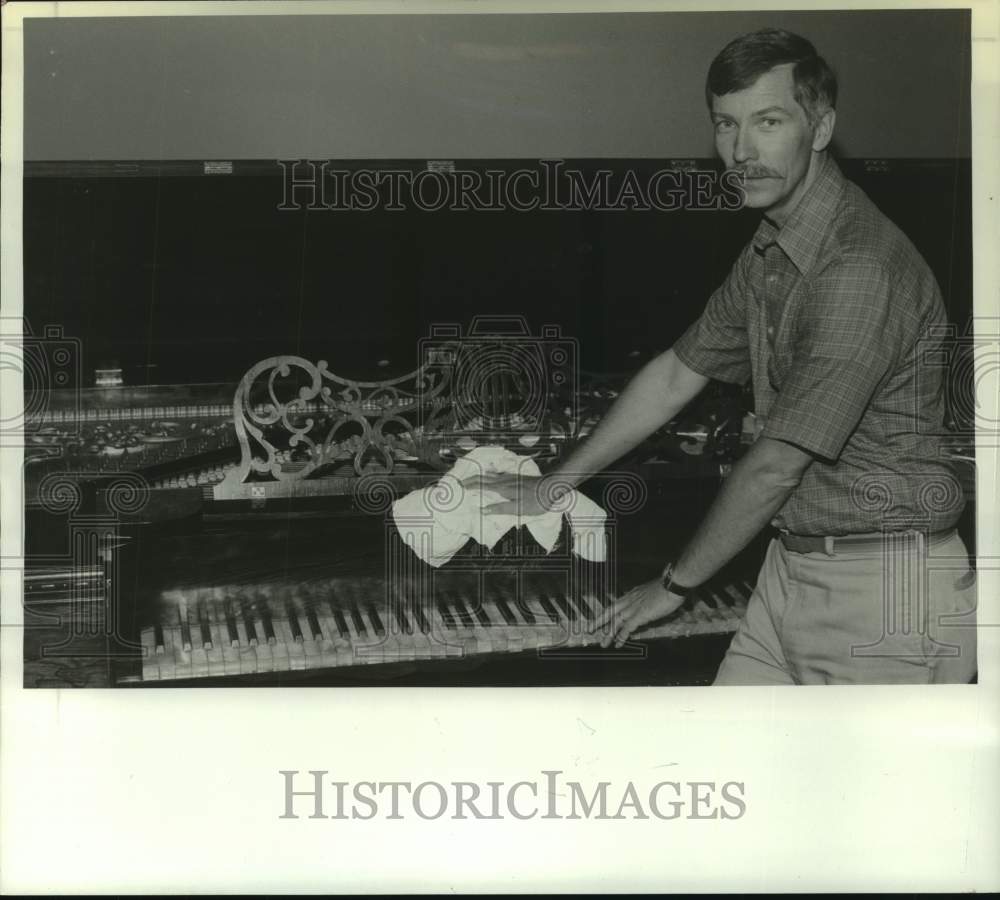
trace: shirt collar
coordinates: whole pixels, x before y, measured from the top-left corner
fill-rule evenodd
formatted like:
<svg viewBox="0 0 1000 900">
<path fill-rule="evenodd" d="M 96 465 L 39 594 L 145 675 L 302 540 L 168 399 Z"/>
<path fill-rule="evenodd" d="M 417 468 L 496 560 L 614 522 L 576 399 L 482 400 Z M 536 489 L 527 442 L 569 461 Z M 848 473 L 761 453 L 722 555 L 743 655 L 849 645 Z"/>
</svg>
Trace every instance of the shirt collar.
<svg viewBox="0 0 1000 900">
<path fill-rule="evenodd" d="M 761 222 L 751 242 L 760 254 L 772 243 L 777 243 L 801 273 L 805 274 L 815 263 L 829 230 L 829 223 L 835 214 L 840 197 L 844 188 L 845 180 L 836 163 L 828 154 L 824 154 L 814 180 L 793 210 L 789 218 L 780 229 L 765 217 Z"/>
</svg>

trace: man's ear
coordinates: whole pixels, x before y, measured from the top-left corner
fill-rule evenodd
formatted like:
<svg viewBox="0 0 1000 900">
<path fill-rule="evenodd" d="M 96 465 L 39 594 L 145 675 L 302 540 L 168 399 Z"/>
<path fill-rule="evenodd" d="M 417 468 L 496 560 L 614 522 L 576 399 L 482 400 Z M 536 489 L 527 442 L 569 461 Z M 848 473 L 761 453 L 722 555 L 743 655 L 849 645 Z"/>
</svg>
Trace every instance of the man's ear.
<svg viewBox="0 0 1000 900">
<path fill-rule="evenodd" d="M 812 150 L 818 152 L 826 149 L 832 139 L 836 117 L 836 111 L 831 107 L 826 110 L 820 118 L 815 128 L 812 144 Z"/>
</svg>

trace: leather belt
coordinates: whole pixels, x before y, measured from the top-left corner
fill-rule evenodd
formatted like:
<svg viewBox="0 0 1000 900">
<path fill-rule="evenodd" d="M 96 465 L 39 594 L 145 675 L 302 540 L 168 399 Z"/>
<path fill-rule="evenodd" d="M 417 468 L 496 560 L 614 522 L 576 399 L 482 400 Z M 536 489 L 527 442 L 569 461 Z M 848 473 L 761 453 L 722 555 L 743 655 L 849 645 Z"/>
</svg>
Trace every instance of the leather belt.
<svg viewBox="0 0 1000 900">
<path fill-rule="evenodd" d="M 937 544 L 948 540 L 956 533 L 955 529 L 926 534 L 914 531 L 876 533 L 838 536 L 821 536 L 797 535 L 785 532 L 779 532 L 779 538 L 786 549 L 799 553 L 825 553 L 830 556 L 835 556 L 839 552 L 847 553 L 851 550 L 870 549 L 880 546 L 893 537 L 914 536 L 920 535 L 929 544 Z"/>
</svg>

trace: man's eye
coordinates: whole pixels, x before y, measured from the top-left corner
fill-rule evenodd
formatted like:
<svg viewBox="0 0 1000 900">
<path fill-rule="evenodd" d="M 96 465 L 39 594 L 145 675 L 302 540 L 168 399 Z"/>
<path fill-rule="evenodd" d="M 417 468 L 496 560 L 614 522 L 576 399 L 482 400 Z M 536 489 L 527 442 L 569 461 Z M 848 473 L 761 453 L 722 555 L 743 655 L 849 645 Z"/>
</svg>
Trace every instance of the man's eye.
<svg viewBox="0 0 1000 900">
<path fill-rule="evenodd" d="M 775 128 L 780 125 L 780 120 L 773 118 L 766 118 L 762 120 L 763 126 L 767 128 Z"/>
<path fill-rule="evenodd" d="M 734 123 L 727 121 L 717 121 L 715 125 L 716 132 L 719 133 L 727 131 L 731 129 Z"/>
</svg>

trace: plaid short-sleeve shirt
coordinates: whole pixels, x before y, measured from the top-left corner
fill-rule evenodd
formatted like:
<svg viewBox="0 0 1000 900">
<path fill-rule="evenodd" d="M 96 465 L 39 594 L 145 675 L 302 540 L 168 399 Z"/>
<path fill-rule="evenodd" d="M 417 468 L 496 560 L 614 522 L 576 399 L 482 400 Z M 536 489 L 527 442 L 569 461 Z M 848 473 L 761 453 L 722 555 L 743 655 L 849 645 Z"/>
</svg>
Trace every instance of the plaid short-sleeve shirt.
<svg viewBox="0 0 1000 900">
<path fill-rule="evenodd" d="M 941 455 L 944 432 L 944 378 L 942 368 L 926 363 L 947 320 L 939 289 L 927 264 L 905 236 L 856 185 L 844 178 L 834 160 L 825 157 L 811 185 L 780 230 L 765 217 L 722 285 L 713 294 L 701 316 L 673 347 L 679 358 L 693 371 L 725 382 L 744 383 L 752 377 L 759 434 L 798 445 L 816 458 L 772 523 L 797 535 L 839 535 L 918 527 L 935 531 L 953 526 L 965 500 L 950 463 Z"/>
</svg>

